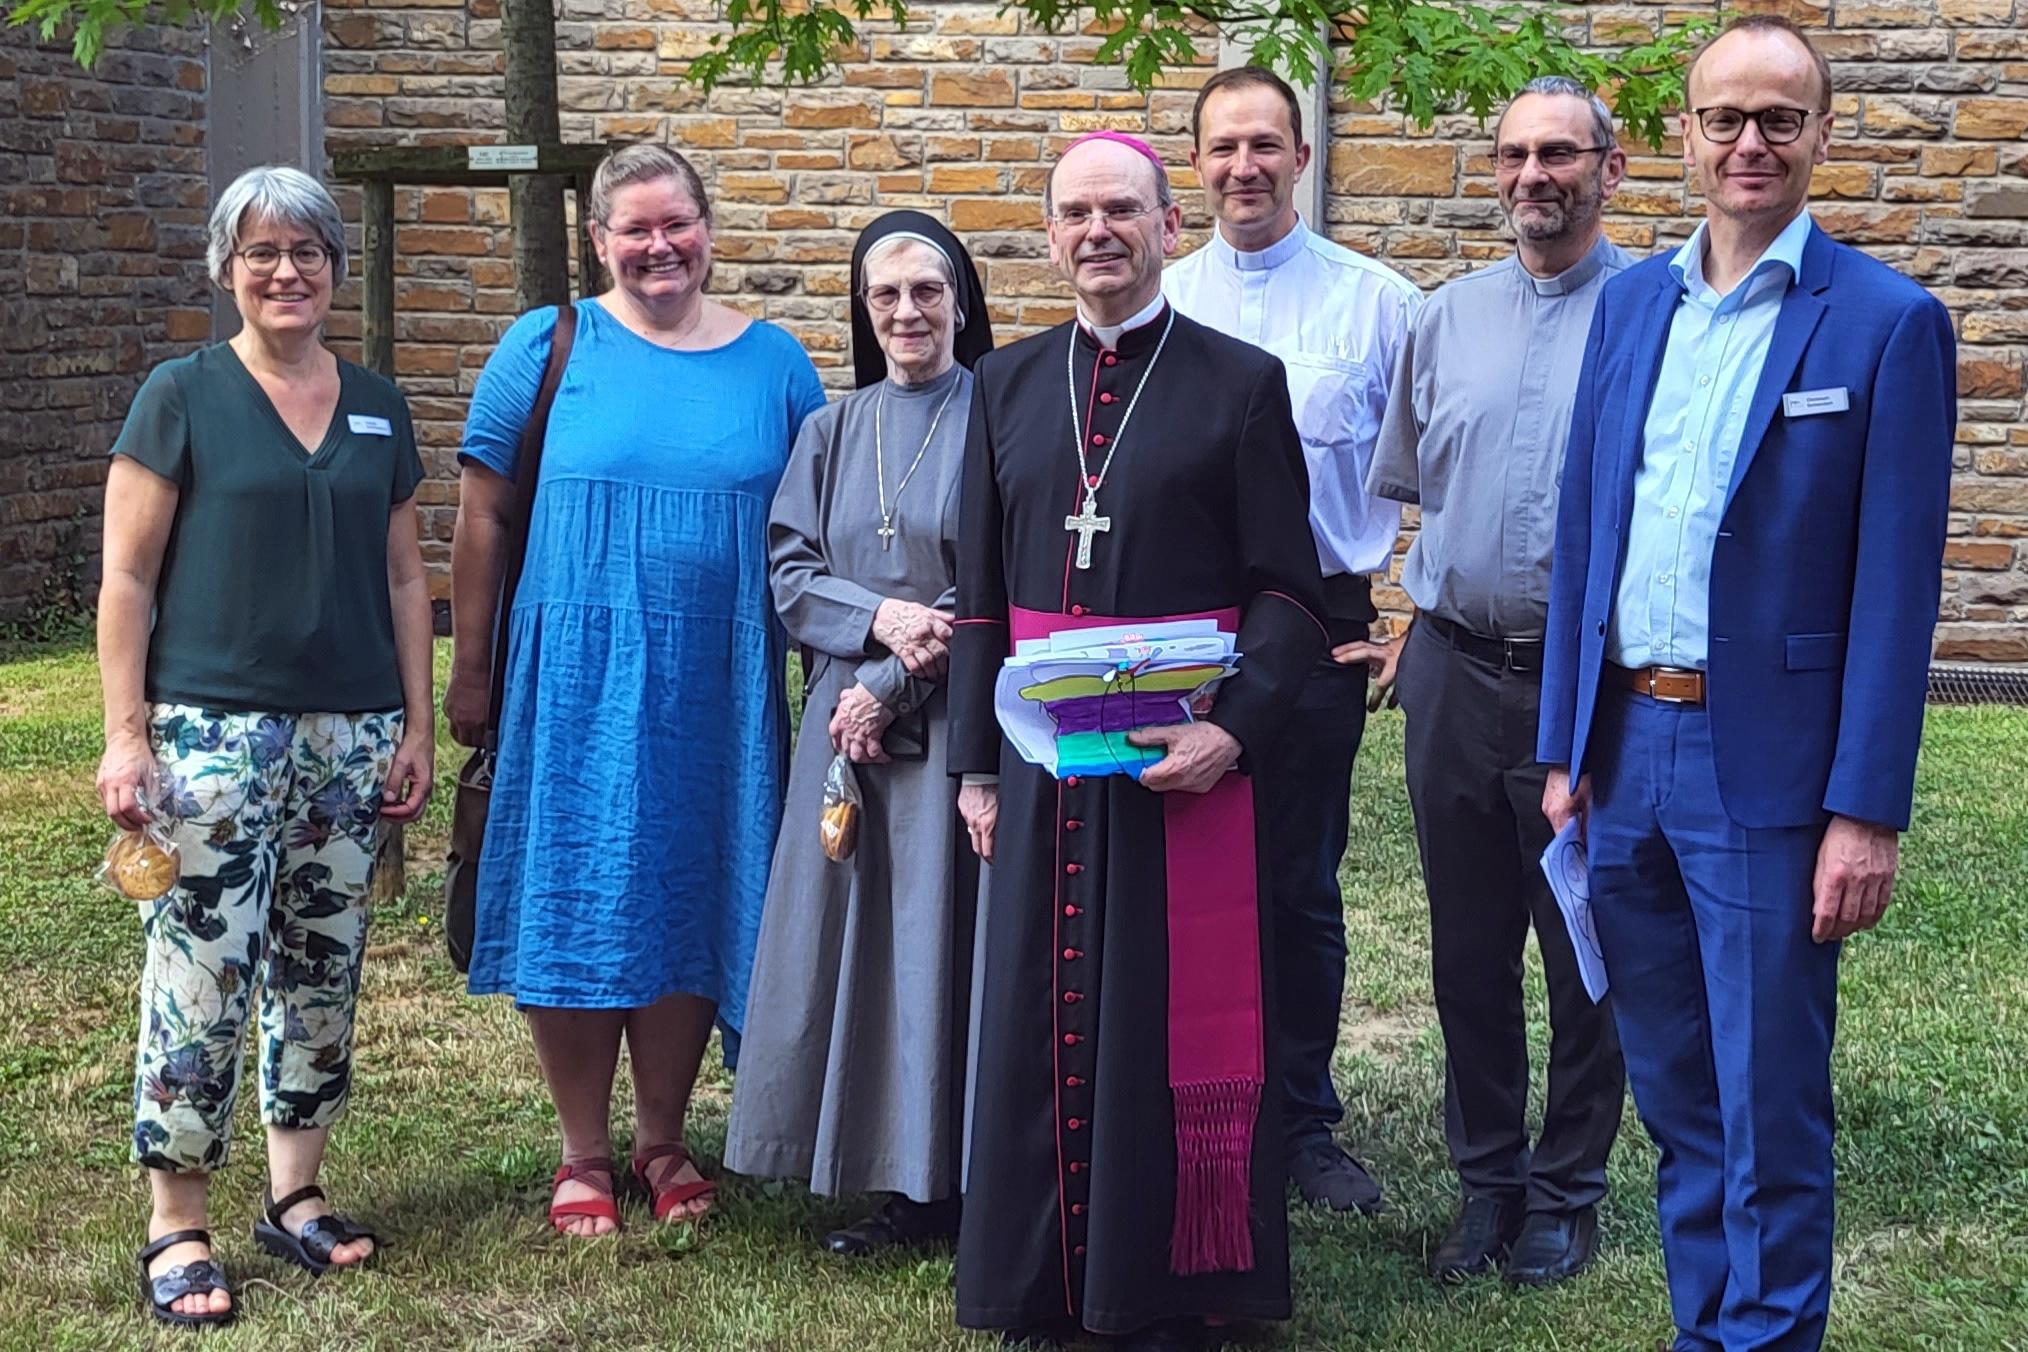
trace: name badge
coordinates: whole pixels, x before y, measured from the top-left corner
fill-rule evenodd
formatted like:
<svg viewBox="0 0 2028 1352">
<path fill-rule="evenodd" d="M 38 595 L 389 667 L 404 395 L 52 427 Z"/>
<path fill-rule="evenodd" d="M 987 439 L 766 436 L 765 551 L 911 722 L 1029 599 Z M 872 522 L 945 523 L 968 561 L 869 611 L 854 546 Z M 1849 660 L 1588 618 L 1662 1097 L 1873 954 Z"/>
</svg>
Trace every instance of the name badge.
<svg viewBox="0 0 2028 1352">
<path fill-rule="evenodd" d="M 389 420 L 381 417 L 354 414 L 348 416 L 348 425 L 352 433 L 361 435 L 392 436 L 392 427 Z"/>
<path fill-rule="evenodd" d="M 1846 386 L 1809 391 L 1790 392 L 1783 395 L 1784 412 L 1787 417 L 1796 418 L 1849 410 L 1849 395 Z"/>
</svg>

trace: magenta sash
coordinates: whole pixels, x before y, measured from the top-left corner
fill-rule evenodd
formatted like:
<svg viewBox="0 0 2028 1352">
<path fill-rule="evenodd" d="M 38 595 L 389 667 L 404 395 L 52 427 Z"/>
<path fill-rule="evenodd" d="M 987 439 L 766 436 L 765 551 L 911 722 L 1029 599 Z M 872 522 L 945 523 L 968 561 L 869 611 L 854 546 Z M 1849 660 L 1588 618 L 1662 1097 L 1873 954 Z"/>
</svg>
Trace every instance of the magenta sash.
<svg viewBox="0 0 2028 1352">
<path fill-rule="evenodd" d="M 1168 991 L 1167 1020 L 1168 1077 L 1174 1105 L 1178 1177 L 1169 1266 L 1178 1275 L 1251 1270 L 1254 1260 L 1250 1223 L 1251 1150 L 1264 1084 L 1264 1018 L 1259 945 L 1258 881 L 1253 792 L 1250 779 L 1235 770 L 1204 794 L 1174 792 L 1163 795 L 1167 906 Z M 1239 616 L 1236 608 L 1167 616 L 1119 617 L 1009 609 L 1012 641 L 1045 638 L 1058 631 L 1171 620 L 1211 619 L 1236 632 Z"/>
</svg>

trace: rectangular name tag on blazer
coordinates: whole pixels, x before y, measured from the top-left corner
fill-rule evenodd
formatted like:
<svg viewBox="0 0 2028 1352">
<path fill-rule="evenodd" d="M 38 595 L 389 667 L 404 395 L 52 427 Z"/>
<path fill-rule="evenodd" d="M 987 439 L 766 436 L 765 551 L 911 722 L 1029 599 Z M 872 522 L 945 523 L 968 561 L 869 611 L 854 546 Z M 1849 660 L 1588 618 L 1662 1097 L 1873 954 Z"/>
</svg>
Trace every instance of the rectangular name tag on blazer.
<svg viewBox="0 0 2028 1352">
<path fill-rule="evenodd" d="M 391 422 L 385 418 L 374 416 L 352 414 L 348 416 L 349 429 L 352 433 L 361 435 L 392 436 Z"/>
<path fill-rule="evenodd" d="M 1785 393 L 1783 399 L 1785 415 L 1790 418 L 1803 417 L 1849 410 L 1849 395 L 1846 386 L 1816 390 Z"/>
</svg>

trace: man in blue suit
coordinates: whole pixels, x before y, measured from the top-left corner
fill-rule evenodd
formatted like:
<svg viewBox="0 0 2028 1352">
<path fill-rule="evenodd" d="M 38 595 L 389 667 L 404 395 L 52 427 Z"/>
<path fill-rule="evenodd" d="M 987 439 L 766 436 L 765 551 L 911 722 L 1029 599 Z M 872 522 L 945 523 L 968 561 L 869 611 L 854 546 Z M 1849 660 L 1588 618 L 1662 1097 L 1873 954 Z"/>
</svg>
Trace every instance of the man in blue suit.
<svg viewBox="0 0 2028 1352">
<path fill-rule="evenodd" d="M 1945 308 L 1912 282 L 1818 231 L 1805 209 L 1813 166 L 1825 162 L 1832 124 L 1825 58 L 1785 19 L 1739 19 L 1692 59 L 1681 139 L 1706 201 L 1706 218 L 1683 248 L 1628 269 L 1607 284 L 1593 320 L 1563 472 L 1545 652 L 1538 757 L 1552 766 L 1543 808 L 1557 828 L 1578 816 L 1587 836 L 1594 912 L 1635 1102 L 1660 1149 L 1659 1214 L 1679 1352 L 1817 1349 L 1825 1336 L 1833 1242 L 1832 1051 L 1839 941 L 1878 922 L 1892 891 L 1900 831 L 1907 828 L 1939 588 L 1955 416 L 1953 339 Z"/>
</svg>

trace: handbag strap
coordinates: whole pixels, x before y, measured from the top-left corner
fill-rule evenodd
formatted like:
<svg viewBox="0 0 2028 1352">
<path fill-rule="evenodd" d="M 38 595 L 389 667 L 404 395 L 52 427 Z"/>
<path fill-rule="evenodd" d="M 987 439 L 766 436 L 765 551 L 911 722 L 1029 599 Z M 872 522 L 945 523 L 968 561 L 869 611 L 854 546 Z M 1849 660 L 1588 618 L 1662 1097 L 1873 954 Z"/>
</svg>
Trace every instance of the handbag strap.
<svg viewBox="0 0 2028 1352">
<path fill-rule="evenodd" d="M 509 622 L 526 555 L 535 495 L 551 409 L 572 349 L 576 324 L 575 305 L 559 305 L 548 358 L 534 405 L 522 431 L 517 458 L 515 479 L 517 514 L 510 538 L 499 606 L 496 614 L 491 686 L 487 722 L 487 741 L 490 748 L 495 739 L 502 710 L 508 653 Z"/>
</svg>

